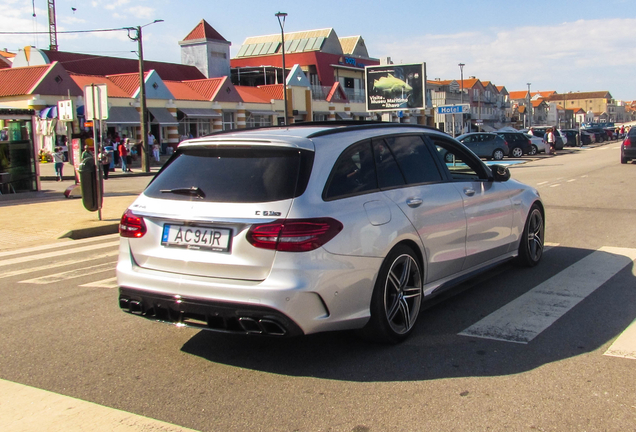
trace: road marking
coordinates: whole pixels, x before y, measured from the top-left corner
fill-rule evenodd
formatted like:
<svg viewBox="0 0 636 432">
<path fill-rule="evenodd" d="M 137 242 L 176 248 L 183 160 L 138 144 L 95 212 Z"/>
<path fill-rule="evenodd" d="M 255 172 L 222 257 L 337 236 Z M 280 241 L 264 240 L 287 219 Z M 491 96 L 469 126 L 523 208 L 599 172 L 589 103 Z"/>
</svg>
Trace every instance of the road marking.
<svg viewBox="0 0 636 432">
<path fill-rule="evenodd" d="M 3 431 L 26 431 L 75 432 L 90 430 L 94 431 L 185 432 L 194 430 L 185 428 L 165 422 L 66 396 L 24 385 L 0 379 L 0 415 Z"/>
<path fill-rule="evenodd" d="M 460 333 L 459 335 L 526 344 L 532 340 L 613 276 L 636 259 L 636 249 L 626 248 L 603 247 L 567 268 Z"/>
<path fill-rule="evenodd" d="M 55 249 L 83 244 L 87 243 L 94 242 L 101 240 L 108 240 L 119 237 L 119 234 L 111 234 L 113 235 L 108 235 L 77 240 L 72 240 L 56 243 L 14 250 L 0 252 L 0 257 L 15 255 L 46 250 Z"/>
<path fill-rule="evenodd" d="M 112 242 L 102 243 L 94 245 L 75 248 L 67 249 L 63 251 L 49 252 L 36 255 L 33 255 L 10 259 L 0 261 L 0 267 L 18 264 L 33 261 L 39 261 L 43 259 L 47 259 L 53 257 L 58 257 L 63 254 L 64 255 L 86 252 L 101 249 L 112 247 L 119 244 L 119 240 Z"/>
<path fill-rule="evenodd" d="M 543 182 L 537 183 L 537 186 L 543 185 L 549 183 L 549 181 L 545 181 Z"/>
<path fill-rule="evenodd" d="M 80 285 L 80 287 L 106 288 L 110 289 L 119 287 L 117 283 L 117 277 L 112 277 L 110 278 L 109 278 Z"/>
<path fill-rule="evenodd" d="M 7 271 L 3 273 L 0 273 L 0 278 L 11 277 L 17 276 L 23 274 L 33 273 L 47 270 L 55 268 L 76 265 L 80 263 L 91 261 L 104 258 L 108 258 L 119 254 L 118 250 L 97 255 L 93 255 L 83 259 L 71 259 L 37 267 L 31 267 L 23 269 L 17 270 Z"/>
<path fill-rule="evenodd" d="M 630 325 L 614 342 L 603 355 L 631 359 L 636 359 L 636 319 Z"/>
<path fill-rule="evenodd" d="M 567 181 L 568 183 L 573 182 L 577 181 L 575 180 L 577 179 L 571 179 Z"/>
<path fill-rule="evenodd" d="M 562 184 L 554 184 L 550 186 L 552 188 L 560 186 Z"/>
<path fill-rule="evenodd" d="M 114 271 L 116 268 L 116 263 L 103 263 L 96 265 L 72 270 L 31 279 L 20 281 L 17 283 L 39 284 L 41 285 L 54 283 L 99 273 L 107 271 Z"/>
</svg>

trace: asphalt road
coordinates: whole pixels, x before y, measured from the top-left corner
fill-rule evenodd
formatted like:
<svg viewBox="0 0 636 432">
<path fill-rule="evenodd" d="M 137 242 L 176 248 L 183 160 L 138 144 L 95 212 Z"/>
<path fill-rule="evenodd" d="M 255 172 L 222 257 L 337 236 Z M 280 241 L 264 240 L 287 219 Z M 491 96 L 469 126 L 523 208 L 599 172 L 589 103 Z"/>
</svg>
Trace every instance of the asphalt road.
<svg viewBox="0 0 636 432">
<path fill-rule="evenodd" d="M 454 296 L 429 306 L 408 342 L 393 347 L 365 343 L 346 331 L 288 340 L 227 336 L 151 322 L 119 311 L 114 273 L 117 249 L 117 236 L 97 238 L 50 249 L 3 254 L 0 264 L 0 290 L 3 299 L 0 314 L 0 378 L 202 431 L 240 430 L 267 431 L 534 431 L 636 431 L 636 359 L 616 357 L 612 346 L 632 347 L 624 334 L 636 317 L 636 272 L 632 258 L 624 258 L 636 249 L 636 225 L 631 221 L 636 213 L 635 164 L 620 165 L 618 143 L 590 149 L 570 150 L 553 158 L 541 158 L 511 168 L 512 176 L 538 188 L 547 207 L 546 238 L 549 246 L 539 267 L 527 269 L 504 265 L 454 291 Z M 554 292 L 586 285 L 592 287 L 571 306 L 553 320 L 526 343 L 465 335 L 467 330 L 517 304 L 506 320 L 513 320 L 535 307 L 527 298 L 551 284 Z"/>
</svg>

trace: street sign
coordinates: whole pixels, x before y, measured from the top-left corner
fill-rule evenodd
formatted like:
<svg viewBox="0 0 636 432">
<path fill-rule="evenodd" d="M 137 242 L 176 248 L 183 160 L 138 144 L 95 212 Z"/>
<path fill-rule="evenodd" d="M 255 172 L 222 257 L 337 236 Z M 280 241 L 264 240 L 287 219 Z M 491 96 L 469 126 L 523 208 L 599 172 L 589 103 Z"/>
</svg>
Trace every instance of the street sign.
<svg viewBox="0 0 636 432">
<path fill-rule="evenodd" d="M 461 114 L 470 113 L 470 104 L 463 104 L 461 105 L 453 105 L 437 106 L 437 114 Z"/>
<path fill-rule="evenodd" d="M 72 122 L 75 118 L 74 114 L 75 114 L 72 100 L 62 100 L 58 102 L 58 116 L 60 121 L 67 122 Z"/>
<path fill-rule="evenodd" d="M 108 120 L 108 107 L 107 84 L 98 84 L 96 85 L 92 84 L 84 87 L 85 112 L 87 120 Z"/>
</svg>

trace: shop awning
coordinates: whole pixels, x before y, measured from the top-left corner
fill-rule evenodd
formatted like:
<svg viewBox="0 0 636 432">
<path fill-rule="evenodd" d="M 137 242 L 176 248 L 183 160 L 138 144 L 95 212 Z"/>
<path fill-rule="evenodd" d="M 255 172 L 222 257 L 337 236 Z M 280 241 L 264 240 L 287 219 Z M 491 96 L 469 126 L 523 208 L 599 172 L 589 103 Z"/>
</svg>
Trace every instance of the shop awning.
<svg viewBox="0 0 636 432">
<path fill-rule="evenodd" d="M 58 116 L 58 110 L 57 105 L 53 106 L 48 106 L 44 108 L 40 111 L 39 117 L 42 118 L 57 118 Z"/>
<path fill-rule="evenodd" d="M 336 112 L 336 116 L 340 118 L 342 120 L 351 120 L 352 118 L 350 114 L 346 112 Z"/>
<path fill-rule="evenodd" d="M 371 116 L 371 113 L 365 112 L 353 112 L 352 114 L 359 117 L 367 117 Z"/>
<path fill-rule="evenodd" d="M 248 112 L 252 115 L 256 115 L 269 116 L 277 115 L 279 114 L 275 111 L 250 111 Z"/>
<path fill-rule="evenodd" d="M 178 126 L 178 122 L 176 118 L 165 108 L 149 107 L 148 110 L 152 115 L 155 119 L 153 123 L 158 123 L 163 126 Z"/>
<path fill-rule="evenodd" d="M 129 106 L 124 106 L 122 107 L 113 107 L 109 108 L 108 117 L 109 118 L 105 121 L 109 124 L 130 125 L 140 125 L 140 115 L 138 111 L 133 107 Z"/>
<path fill-rule="evenodd" d="M 179 108 L 180 111 L 187 117 L 210 118 L 217 117 L 221 117 L 221 114 L 212 109 L 200 108 Z"/>
</svg>

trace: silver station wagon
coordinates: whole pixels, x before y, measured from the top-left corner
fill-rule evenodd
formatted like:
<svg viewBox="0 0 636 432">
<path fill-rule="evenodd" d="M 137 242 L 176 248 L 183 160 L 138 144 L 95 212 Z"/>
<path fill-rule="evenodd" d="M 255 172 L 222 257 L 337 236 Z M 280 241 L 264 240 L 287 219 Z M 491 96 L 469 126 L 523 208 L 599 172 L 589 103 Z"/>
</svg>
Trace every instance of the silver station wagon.
<svg viewBox="0 0 636 432">
<path fill-rule="evenodd" d="M 120 309 L 149 319 L 227 333 L 279 336 L 305 335 L 325 331 L 359 329 L 364 337 L 391 344 L 404 340 L 413 330 L 424 301 L 478 273 L 510 259 L 534 267 L 542 258 L 544 235 L 544 209 L 537 190 L 511 179 L 508 169 L 499 165 L 487 166 L 466 147 L 444 133 L 428 127 L 393 123 L 327 122 L 237 131 L 228 131 L 182 142 L 178 150 L 120 219 L 121 244 L 117 271 Z"/>
</svg>

